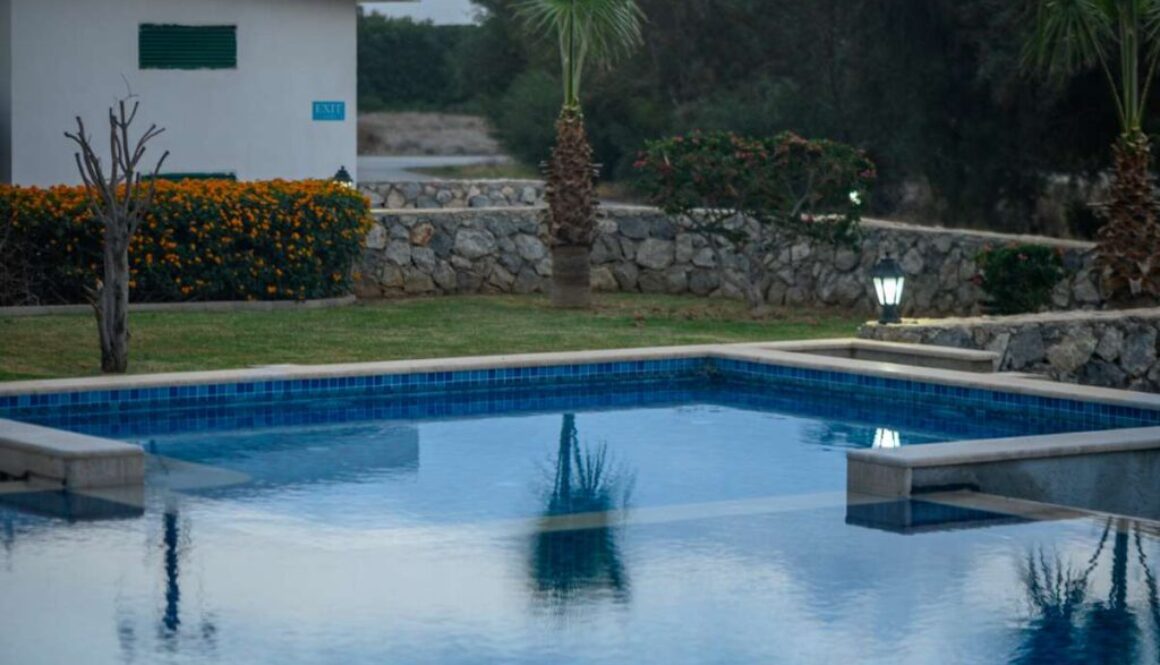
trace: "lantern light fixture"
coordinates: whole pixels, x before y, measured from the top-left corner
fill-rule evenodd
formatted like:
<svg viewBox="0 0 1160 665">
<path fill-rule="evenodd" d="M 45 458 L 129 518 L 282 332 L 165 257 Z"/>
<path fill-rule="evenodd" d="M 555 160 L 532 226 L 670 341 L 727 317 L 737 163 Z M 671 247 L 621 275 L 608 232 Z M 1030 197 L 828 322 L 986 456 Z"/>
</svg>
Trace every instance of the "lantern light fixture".
<svg viewBox="0 0 1160 665">
<path fill-rule="evenodd" d="M 355 188 L 355 183 L 351 175 L 343 164 L 333 178 L 334 181 L 346 187 Z"/>
<path fill-rule="evenodd" d="M 884 324 L 901 323 L 900 308 L 905 285 L 905 273 L 897 261 L 887 254 L 874 267 L 871 274 L 874 287 L 881 313 L 879 323 Z"/>
</svg>

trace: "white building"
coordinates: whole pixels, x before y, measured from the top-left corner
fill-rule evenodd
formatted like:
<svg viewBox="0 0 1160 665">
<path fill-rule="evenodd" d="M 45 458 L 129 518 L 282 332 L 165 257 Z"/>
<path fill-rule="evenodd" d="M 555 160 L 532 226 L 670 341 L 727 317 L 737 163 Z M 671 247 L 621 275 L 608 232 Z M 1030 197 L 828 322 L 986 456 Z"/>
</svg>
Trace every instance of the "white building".
<svg viewBox="0 0 1160 665">
<path fill-rule="evenodd" d="M 62 133 L 75 127 L 74 116 L 81 115 L 94 136 L 105 131 L 107 108 L 131 91 L 141 102 L 138 132 L 155 122 L 167 131 L 150 146 L 154 159 L 166 150 L 172 151 L 163 171 L 169 174 L 229 174 L 241 180 L 332 177 L 343 164 L 353 173 L 356 163 L 356 0 L 0 0 L 0 182 L 42 186 L 79 182 L 71 146 Z"/>
</svg>

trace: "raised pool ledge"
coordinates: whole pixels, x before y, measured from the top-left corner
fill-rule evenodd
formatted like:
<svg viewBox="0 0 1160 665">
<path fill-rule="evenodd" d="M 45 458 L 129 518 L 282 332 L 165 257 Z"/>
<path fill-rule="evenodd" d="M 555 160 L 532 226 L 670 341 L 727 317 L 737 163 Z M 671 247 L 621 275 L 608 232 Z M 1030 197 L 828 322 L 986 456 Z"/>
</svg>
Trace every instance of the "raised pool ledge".
<svg viewBox="0 0 1160 665">
<path fill-rule="evenodd" d="M 73 490 L 141 485 L 144 480 L 144 453 L 140 447 L 121 442 L 9 420 L 0 419 L 0 472 L 15 478 L 43 480 L 59 484 L 63 489 Z"/>
<path fill-rule="evenodd" d="M 999 355 L 992 352 L 939 346 L 884 342 L 851 338 L 840 338 L 791 342 L 772 343 L 761 347 L 777 351 L 856 360 L 874 361 L 935 369 L 941 369 L 979 373 L 993 373 L 998 365 Z"/>
<path fill-rule="evenodd" d="M 1160 519 L 1160 498 L 1155 479 L 1160 475 L 1160 426 L 985 440 L 960 441 L 883 450 L 856 450 L 847 452 L 847 490 L 853 492 L 888 497 L 911 497 L 951 490 L 968 490 L 1026 500 L 1151 519 Z"/>
</svg>

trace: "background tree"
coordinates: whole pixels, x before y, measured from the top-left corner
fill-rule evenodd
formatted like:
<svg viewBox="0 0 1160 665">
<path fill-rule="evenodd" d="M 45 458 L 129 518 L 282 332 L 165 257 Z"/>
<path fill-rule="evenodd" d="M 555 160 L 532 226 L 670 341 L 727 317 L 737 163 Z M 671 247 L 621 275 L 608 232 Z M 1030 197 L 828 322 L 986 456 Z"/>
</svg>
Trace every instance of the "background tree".
<svg viewBox="0 0 1160 665">
<path fill-rule="evenodd" d="M 581 103 L 581 84 L 589 62 L 608 63 L 625 54 L 640 43 L 643 15 L 635 0 L 522 0 L 515 7 L 531 31 L 557 38 L 563 85 L 563 106 L 556 122 L 555 146 L 545 168 L 547 182 L 545 195 L 549 209 L 549 229 L 553 268 L 552 304 L 558 307 L 587 308 L 591 302 L 590 251 L 594 239 L 597 202 L 595 188 L 596 166 L 593 160 L 593 151 L 586 134 Z"/>
<path fill-rule="evenodd" d="M 452 110 L 464 105 L 473 94 L 472 84 L 473 76 L 468 76 L 466 67 L 458 66 L 458 50 L 463 42 L 478 32 L 473 26 L 435 25 L 429 22 L 417 22 L 409 18 L 389 18 L 377 13 L 365 13 L 360 10 L 358 21 L 358 90 L 360 111 L 374 111 L 388 109 L 423 110 Z M 481 50 L 492 47 L 485 44 L 478 44 Z"/>
<path fill-rule="evenodd" d="M 638 55 L 611 69 L 593 69 L 585 79 L 585 126 L 606 178 L 631 183 L 636 155 L 645 141 L 697 129 L 733 131 L 744 135 L 771 135 L 784 131 L 842 141 L 866 150 L 879 167 L 879 179 L 867 212 L 923 222 L 1062 236 L 1090 237 L 1097 225 L 1088 208 L 1064 204 L 1085 199 L 1105 162 L 1106 147 L 1115 137 L 1113 112 L 1099 97 L 1106 84 L 1095 70 L 1058 85 L 1021 74 L 1021 50 L 1032 29 L 1023 3 L 1009 0 L 637 0 L 649 20 Z M 556 54 L 544 43 L 517 39 L 519 20 L 505 0 L 474 0 L 481 8 L 480 39 L 464 42 L 463 67 L 487 58 L 489 86 L 478 88 L 483 108 L 509 154 L 533 165 L 550 149 L 553 138 L 547 123 L 559 108 Z M 1043 203 L 1044 192 L 1052 193 L 1051 206 Z"/>
<path fill-rule="evenodd" d="M 1107 222 L 1099 233 L 1099 255 L 1107 285 L 1113 294 L 1160 296 L 1160 228 L 1152 178 L 1150 142 L 1143 128 L 1150 90 L 1160 55 L 1160 3 L 1156 0 L 1036 0 L 1035 31 L 1026 51 L 1028 63 L 1053 75 L 1067 76 L 1096 67 L 1103 73 L 1115 105 L 1120 133 L 1113 147 L 1114 175 L 1106 210 Z"/>
<path fill-rule="evenodd" d="M 79 147 L 75 160 L 89 196 L 89 206 L 94 217 L 103 224 L 103 276 L 89 294 L 97 319 L 101 352 L 101 369 L 108 373 L 123 373 L 127 370 L 129 337 L 128 312 L 130 271 L 129 264 L 129 247 L 140 224 L 153 207 L 157 175 L 169 153 L 165 152 L 157 162 L 149 179 L 143 181 L 140 165 L 145 156 L 147 144 L 164 131 L 153 124 L 134 142 L 130 136 L 130 130 L 139 110 L 140 103 L 135 101 L 130 111 L 124 99 L 108 111 L 110 157 L 107 167 L 95 150 L 81 118 L 77 116 L 77 132 L 64 134 Z"/>
</svg>

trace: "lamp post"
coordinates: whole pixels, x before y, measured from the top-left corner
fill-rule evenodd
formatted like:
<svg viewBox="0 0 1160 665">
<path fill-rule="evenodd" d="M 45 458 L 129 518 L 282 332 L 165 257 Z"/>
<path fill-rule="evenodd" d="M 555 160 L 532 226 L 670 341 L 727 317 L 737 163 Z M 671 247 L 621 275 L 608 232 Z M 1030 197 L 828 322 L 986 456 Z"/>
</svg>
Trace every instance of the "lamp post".
<svg viewBox="0 0 1160 665">
<path fill-rule="evenodd" d="M 873 269 L 871 275 L 881 312 L 879 323 L 884 324 L 901 323 L 900 306 L 905 284 L 905 274 L 896 260 L 887 254 L 884 258 L 880 259 Z"/>
<path fill-rule="evenodd" d="M 333 178 L 334 181 L 344 186 L 351 188 L 355 188 L 355 183 L 352 177 L 343 164 Z"/>
</svg>

